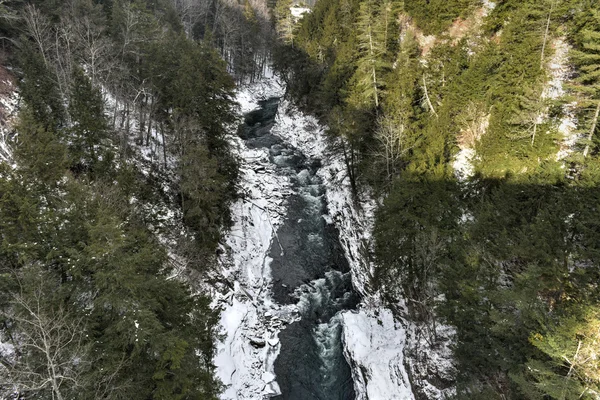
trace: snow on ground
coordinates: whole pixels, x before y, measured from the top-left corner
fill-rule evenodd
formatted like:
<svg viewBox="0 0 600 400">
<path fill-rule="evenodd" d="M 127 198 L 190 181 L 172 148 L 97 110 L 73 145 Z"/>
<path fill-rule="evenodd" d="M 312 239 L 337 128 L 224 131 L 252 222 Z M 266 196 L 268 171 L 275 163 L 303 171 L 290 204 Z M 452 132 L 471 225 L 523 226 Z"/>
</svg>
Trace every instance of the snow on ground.
<svg viewBox="0 0 600 400">
<path fill-rule="evenodd" d="M 18 104 L 19 98 L 17 89 L 12 80 L 5 75 L 6 70 L 0 65 L 0 72 L 5 72 L 1 76 L 7 78 L 0 80 L 0 163 L 12 163 L 12 151 L 9 144 L 9 136 L 12 130 L 12 124 L 18 111 Z M 10 362 L 14 361 L 15 352 L 15 348 L 9 337 L 5 335 L 0 330 L 0 359 L 6 360 Z M 6 369 L 6 365 L 0 363 L 0 375 L 4 376 Z"/>
<path fill-rule="evenodd" d="M 424 323 L 411 323 L 407 331 L 406 348 L 404 353 L 409 362 L 409 372 L 415 393 L 419 393 L 419 397 L 434 400 L 444 400 L 452 397 L 457 393 L 454 385 L 456 373 L 456 368 L 454 364 L 452 348 L 456 340 L 456 332 L 454 327 L 437 323 L 433 324 Z"/>
<path fill-rule="evenodd" d="M 343 312 L 343 338 L 345 345 L 345 355 L 351 364 L 355 386 L 365 388 L 365 390 L 358 393 L 357 399 L 370 399 L 403 400 L 414 399 L 407 372 L 404 367 L 404 357 L 403 353 L 406 337 L 403 327 L 396 321 L 390 310 L 381 308 L 364 309 L 357 313 L 351 312 Z"/>
<path fill-rule="evenodd" d="M 297 6 L 292 6 L 294 7 L 290 7 L 290 10 L 292 15 L 296 21 L 297 21 L 304 16 L 304 14 L 312 12 L 310 8 Z"/>
<path fill-rule="evenodd" d="M 542 95 L 543 99 L 555 100 L 559 99 L 565 95 L 564 82 L 568 80 L 572 73 L 568 58 L 570 47 L 565 38 L 562 37 L 552 40 L 552 46 L 554 53 L 547 66 L 551 80 L 547 85 Z M 558 124 L 558 131 L 562 135 L 563 139 L 556 157 L 557 160 L 562 160 L 571 154 L 580 137 L 576 131 L 577 121 L 575 114 L 576 103 L 563 104 L 563 115 Z"/>
<path fill-rule="evenodd" d="M 6 94 L 0 94 L 0 162 L 6 162 L 11 160 L 12 156 L 12 152 L 9 145 L 9 135 L 11 132 L 11 127 L 12 121 L 16 116 L 19 97 L 16 88 L 11 80 L 7 79 L 0 82 L 0 85 Z"/>
<path fill-rule="evenodd" d="M 273 242 L 277 240 L 276 231 L 281 224 L 285 211 L 285 199 L 291 192 L 290 179 L 276 173 L 274 164 L 270 163 L 267 148 L 249 149 L 239 137 L 232 135 L 230 139 L 241 162 L 240 169 L 242 198 L 232 205 L 233 226 L 225 237 L 224 254 L 220 259 L 223 276 L 231 286 L 230 291 L 215 294 L 214 306 L 222 309 L 220 322 L 223 339 L 218 345 L 214 360 L 219 378 L 226 386 L 222 399 L 259 399 L 276 395 L 280 393 L 274 374 L 274 362 L 280 348 L 278 334 L 282 327 L 296 318 L 295 307 L 281 307 L 272 301 L 270 292 L 271 282 L 269 251 Z M 243 113 L 258 108 L 258 101 L 283 95 L 283 89 L 274 78 L 244 87 L 236 96 Z"/>
<path fill-rule="evenodd" d="M 454 174 L 459 181 L 463 182 L 467 180 L 474 174 L 474 167 L 472 163 L 476 153 L 474 149 L 464 147 L 460 149 L 456 156 L 452 165 L 454 170 Z"/>
<path fill-rule="evenodd" d="M 271 69 L 267 68 L 266 77 L 256 83 L 247 85 L 237 92 L 235 100 L 240 104 L 240 109 L 241 113 L 246 113 L 259 108 L 259 101 L 274 97 L 281 97 L 285 94 L 285 89 L 280 81 L 274 76 Z"/>
<path fill-rule="evenodd" d="M 551 46 L 554 50 L 554 54 L 547 64 L 547 68 L 551 79 L 547 84 L 542 94 L 542 98 L 549 99 L 557 99 L 563 96 L 565 93 L 563 86 L 563 82 L 567 79 L 571 72 L 568 63 L 569 44 L 566 42 L 565 38 L 558 38 L 553 40 Z"/>
<path fill-rule="evenodd" d="M 1 359 L 10 363 L 14 362 L 15 354 L 16 356 L 15 348 L 13 344 L 9 342 L 9 338 L 4 336 L 0 331 L 0 359 Z M 7 365 L 3 363 L 0 363 L 0 377 L 1 375 L 4 379 L 10 371 L 7 369 Z"/>
<path fill-rule="evenodd" d="M 495 2 L 488 0 L 482 0 L 482 5 L 485 11 L 486 15 L 487 16 L 496 6 L 496 2 Z"/>
</svg>

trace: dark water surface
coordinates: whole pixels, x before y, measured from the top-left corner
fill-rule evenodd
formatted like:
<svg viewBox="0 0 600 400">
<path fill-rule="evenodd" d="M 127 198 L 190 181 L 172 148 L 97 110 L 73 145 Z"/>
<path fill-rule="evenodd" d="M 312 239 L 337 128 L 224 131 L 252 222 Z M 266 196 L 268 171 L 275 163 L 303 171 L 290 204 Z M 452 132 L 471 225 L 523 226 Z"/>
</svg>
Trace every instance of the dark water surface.
<svg viewBox="0 0 600 400">
<path fill-rule="evenodd" d="M 354 400 L 355 396 L 350 368 L 343 356 L 341 338 L 341 326 L 338 311 L 356 308 L 359 298 L 352 289 L 349 267 L 339 242 L 339 234 L 335 227 L 326 223 L 327 206 L 324 194 L 326 189 L 316 173 L 320 167 L 320 161 L 308 158 L 271 132 L 280 99 L 274 98 L 260 103 L 260 108 L 247 114 L 239 133 L 248 147 L 269 149 L 270 161 L 278 166 L 277 173 L 289 176 L 296 192 L 287 199 L 285 220 L 277 232 L 279 241 L 274 241 L 270 252 L 273 281 L 273 299 L 280 304 L 298 304 L 301 316 L 300 320 L 289 325 L 280 333 L 281 351 L 275 362 L 275 371 L 282 393 L 277 399 L 306 400 Z"/>
</svg>

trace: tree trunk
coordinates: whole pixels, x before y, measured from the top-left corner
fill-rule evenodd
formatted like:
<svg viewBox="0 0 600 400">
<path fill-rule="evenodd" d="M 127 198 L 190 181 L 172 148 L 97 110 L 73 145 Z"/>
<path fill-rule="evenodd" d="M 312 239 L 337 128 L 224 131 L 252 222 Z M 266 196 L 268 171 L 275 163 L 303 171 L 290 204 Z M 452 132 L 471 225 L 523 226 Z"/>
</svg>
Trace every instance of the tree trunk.
<svg viewBox="0 0 600 400">
<path fill-rule="evenodd" d="M 146 124 L 144 111 L 147 101 L 147 96 L 143 96 L 142 100 L 140 101 L 139 108 L 139 133 L 138 140 L 141 145 L 143 142 L 144 133 L 145 129 L 145 122 Z"/>
<path fill-rule="evenodd" d="M 153 119 L 154 107 L 155 102 L 153 96 L 151 96 L 150 101 L 150 103 L 148 115 L 148 126 L 146 136 L 146 145 L 147 147 L 150 143 L 151 133 Z"/>
<path fill-rule="evenodd" d="M 435 110 L 428 94 L 428 90 L 427 89 L 425 75 L 422 76 L 424 92 L 427 103 L 430 109 L 435 116 L 438 117 L 438 115 Z"/>
<path fill-rule="evenodd" d="M 375 65 L 375 60 L 372 36 L 371 26 L 369 25 L 368 31 L 369 33 L 369 40 L 370 52 L 371 60 L 373 64 L 372 69 L 372 78 L 373 82 L 374 96 L 376 108 L 378 108 L 379 102 L 378 103 L 377 82 L 376 72 Z"/>
<path fill-rule="evenodd" d="M 600 112 L 600 100 L 598 100 L 596 109 L 591 128 L 587 138 L 588 142 L 585 147 L 583 154 L 584 158 L 588 156 L 590 146 L 589 142 L 591 142 L 594 133 L 596 129 L 598 119 Z"/>
<path fill-rule="evenodd" d="M 162 123 L 160 128 L 161 132 L 162 142 L 163 152 L 164 164 L 165 170 L 167 167 L 166 146 L 165 134 L 164 133 L 164 127 Z"/>
<path fill-rule="evenodd" d="M 356 183 L 354 173 L 353 165 L 352 154 L 348 154 L 348 152 L 344 141 L 342 138 L 342 148 L 344 160 L 349 178 L 350 179 L 351 187 L 353 194 L 357 194 L 356 187 Z"/>
<path fill-rule="evenodd" d="M 543 44 L 541 52 L 541 56 L 540 69 L 543 69 L 544 67 L 545 49 L 546 47 L 549 30 L 549 26 L 551 21 L 551 16 L 553 11 L 554 5 L 554 0 L 551 4 L 551 5 L 547 19 L 544 36 L 543 40 Z"/>
<path fill-rule="evenodd" d="M 128 101 L 126 104 L 125 114 L 126 112 L 126 118 L 125 129 L 127 138 L 129 138 L 130 132 L 130 110 L 129 108 L 130 106 Z"/>
</svg>

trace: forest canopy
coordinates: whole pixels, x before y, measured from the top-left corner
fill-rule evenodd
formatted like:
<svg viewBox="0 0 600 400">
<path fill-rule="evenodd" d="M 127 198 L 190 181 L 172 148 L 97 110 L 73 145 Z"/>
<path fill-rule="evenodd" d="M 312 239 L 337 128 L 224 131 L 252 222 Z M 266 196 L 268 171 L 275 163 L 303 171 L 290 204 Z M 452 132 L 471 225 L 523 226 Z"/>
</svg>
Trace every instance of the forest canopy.
<svg viewBox="0 0 600 400">
<path fill-rule="evenodd" d="M 216 247 L 229 222 L 229 204 L 236 196 L 237 163 L 224 136 L 237 117 L 233 94 L 235 79 L 255 79 L 265 61 L 257 42 L 244 41 L 244 46 L 255 46 L 254 57 L 241 63 L 230 61 L 232 72 L 220 54 L 220 24 L 214 15 L 196 14 L 168 0 L 113 0 L 29 1 L 9 0 L 0 2 L 0 34 L 3 44 L 2 60 L 18 78 L 19 108 L 11 143 L 13 150 L 10 161 L 0 163 L 0 336 L 9 351 L 0 351 L 0 394 L 1 398 L 91 399 L 214 399 L 222 389 L 214 376 L 213 355 L 218 312 L 209 306 L 210 298 L 202 284 L 216 264 Z M 237 8 L 226 11 L 246 21 L 255 8 Z M 236 58 L 237 45 L 227 44 Z"/>
<path fill-rule="evenodd" d="M 455 328 L 456 382 L 441 382 L 447 387 L 457 384 L 457 399 L 563 399 L 596 398 L 600 390 L 597 360 L 599 294 L 598 181 L 598 129 L 600 53 L 600 12 L 596 2 L 583 0 L 510 1 L 320 0 L 295 28 L 292 38 L 276 51 L 275 60 L 295 100 L 307 110 L 318 115 L 334 137 L 341 141 L 349 175 L 357 191 L 369 185 L 380 200 L 374 229 L 376 266 L 370 284 L 401 317 L 419 324 L 425 342 L 435 347 L 441 323 Z"/>
</svg>

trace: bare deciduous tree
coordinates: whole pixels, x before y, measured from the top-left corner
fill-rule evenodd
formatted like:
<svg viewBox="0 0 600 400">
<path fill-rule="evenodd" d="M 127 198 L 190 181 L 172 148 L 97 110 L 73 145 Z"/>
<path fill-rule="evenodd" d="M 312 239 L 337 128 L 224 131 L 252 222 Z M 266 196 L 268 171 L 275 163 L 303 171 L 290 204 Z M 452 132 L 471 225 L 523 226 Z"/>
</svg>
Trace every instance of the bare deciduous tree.
<svg viewBox="0 0 600 400">
<path fill-rule="evenodd" d="M 53 41 L 53 36 L 50 21 L 43 15 L 39 11 L 34 5 L 26 5 L 23 16 L 27 33 L 29 34 L 36 44 L 47 66 L 48 64 L 48 56 L 50 52 Z"/>
<path fill-rule="evenodd" d="M 87 348 L 84 343 L 85 335 L 81 318 L 75 318 L 60 305 L 53 304 L 51 292 L 54 288 L 48 284 L 49 277 L 42 273 L 26 284 L 22 282 L 20 292 L 12 294 L 12 307 L 3 310 L 0 315 L 9 322 L 10 336 L 16 349 L 16 353 L 13 359 L 3 359 L 1 365 L 12 387 L 1 390 L 15 390 L 21 393 L 49 393 L 52 399 L 63 400 L 66 392 L 82 386 L 81 373 L 85 370 L 87 362 Z"/>
<path fill-rule="evenodd" d="M 408 142 L 406 132 L 406 125 L 400 121 L 396 121 L 390 117 L 380 117 L 378 120 L 378 127 L 375 136 L 381 146 L 381 150 L 376 153 L 377 157 L 382 159 L 386 167 L 387 180 L 391 180 L 398 171 L 398 168 L 402 158 L 410 148 Z"/>
</svg>

